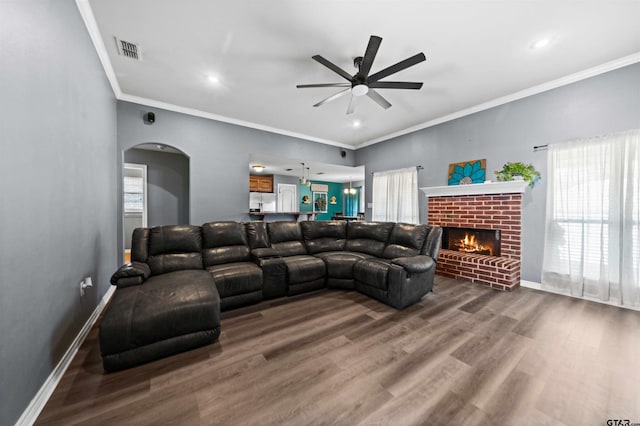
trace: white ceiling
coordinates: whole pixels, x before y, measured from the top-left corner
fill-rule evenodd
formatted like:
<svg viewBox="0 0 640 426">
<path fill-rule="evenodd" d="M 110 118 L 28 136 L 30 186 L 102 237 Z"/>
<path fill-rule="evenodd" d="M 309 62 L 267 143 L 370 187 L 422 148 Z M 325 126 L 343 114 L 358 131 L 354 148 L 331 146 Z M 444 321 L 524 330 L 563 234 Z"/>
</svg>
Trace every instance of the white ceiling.
<svg viewBox="0 0 640 426">
<path fill-rule="evenodd" d="M 224 1 L 202 0 L 76 0 L 118 98 L 350 148 L 360 147 L 625 65 L 640 61 L 640 0 L 550 1 L 478 0 L 474 1 L 338 0 L 271 0 Z M 388 81 L 424 81 L 421 91 L 377 89 L 394 105 L 385 111 L 367 97 L 358 98 L 355 114 L 347 116 L 348 95 L 314 109 L 312 105 L 340 90 L 335 88 L 296 89 L 296 84 L 342 82 L 342 78 L 310 58 L 317 53 L 353 74 L 353 57 L 363 55 L 371 34 L 384 38 L 372 68 L 372 73 L 422 51 L 428 60 L 383 80 Z M 118 54 L 114 37 L 139 44 L 143 61 L 137 62 Z M 543 37 L 552 40 L 545 49 L 531 49 L 532 44 Z M 207 78 L 215 74 L 221 82 L 213 84 Z M 353 119 L 361 120 L 361 127 L 353 128 Z"/>
</svg>

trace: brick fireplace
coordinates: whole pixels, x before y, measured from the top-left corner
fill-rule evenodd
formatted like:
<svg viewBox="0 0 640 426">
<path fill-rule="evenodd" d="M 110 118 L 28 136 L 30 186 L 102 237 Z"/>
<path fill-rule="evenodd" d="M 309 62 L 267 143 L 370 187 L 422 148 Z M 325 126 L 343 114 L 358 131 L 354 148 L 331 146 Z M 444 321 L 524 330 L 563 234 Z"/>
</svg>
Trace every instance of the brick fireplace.
<svg viewBox="0 0 640 426">
<path fill-rule="evenodd" d="M 499 256 L 489 255 L 487 249 L 474 252 L 457 251 L 457 247 L 467 247 L 467 241 L 453 244 L 449 243 L 453 250 L 442 248 L 439 255 L 436 273 L 448 277 L 463 277 L 499 290 L 510 290 L 520 285 L 522 195 L 526 186 L 525 182 L 499 182 L 493 183 L 440 187 L 422 188 L 428 198 L 428 224 L 446 227 L 478 229 L 484 231 L 494 231 L 499 237 L 499 250 L 495 251 Z M 460 230 L 449 235 L 460 235 Z"/>
</svg>

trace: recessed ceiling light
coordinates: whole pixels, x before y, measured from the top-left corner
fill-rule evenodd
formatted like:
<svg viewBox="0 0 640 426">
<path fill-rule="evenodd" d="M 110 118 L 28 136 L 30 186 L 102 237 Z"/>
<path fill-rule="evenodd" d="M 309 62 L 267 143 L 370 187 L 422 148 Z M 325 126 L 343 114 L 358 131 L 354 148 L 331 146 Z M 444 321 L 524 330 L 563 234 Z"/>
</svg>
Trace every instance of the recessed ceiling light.
<svg viewBox="0 0 640 426">
<path fill-rule="evenodd" d="M 209 82 L 216 84 L 220 82 L 219 78 L 217 76 L 213 75 L 209 75 L 208 78 Z"/>
<path fill-rule="evenodd" d="M 356 119 L 357 120 L 353 120 L 352 125 L 355 128 L 359 128 L 361 125 L 361 121 Z"/>
<path fill-rule="evenodd" d="M 531 44 L 530 48 L 535 50 L 543 48 L 549 45 L 551 41 L 549 38 L 543 38 L 541 39 L 540 39 Z"/>
</svg>

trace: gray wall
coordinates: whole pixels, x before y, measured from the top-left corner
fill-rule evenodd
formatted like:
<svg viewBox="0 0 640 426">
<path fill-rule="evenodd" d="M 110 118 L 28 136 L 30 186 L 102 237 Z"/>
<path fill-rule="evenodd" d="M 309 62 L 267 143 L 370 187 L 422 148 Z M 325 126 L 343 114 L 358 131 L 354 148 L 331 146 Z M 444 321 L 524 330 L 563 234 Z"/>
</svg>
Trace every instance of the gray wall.
<svg viewBox="0 0 640 426">
<path fill-rule="evenodd" d="M 124 163 L 147 164 L 147 188 L 148 226 L 156 226 L 182 224 L 189 224 L 189 158 L 181 154 L 153 151 L 133 148 L 124 152 Z"/>
<path fill-rule="evenodd" d="M 118 101 L 118 149 L 121 159 L 118 168 L 118 176 L 122 176 L 122 160 L 124 151 L 142 143 L 162 143 L 175 147 L 190 157 L 190 223 L 198 225 L 214 220 L 248 220 L 249 178 L 249 158 L 251 153 L 273 156 L 353 166 L 354 162 L 354 151 L 348 149 L 344 159 L 340 154 L 341 148 L 197 117 L 122 101 Z M 143 115 L 150 111 L 155 112 L 156 120 L 153 126 L 143 123 Z M 118 233 L 120 240 L 118 246 L 123 248 L 122 235 L 122 221 L 120 221 Z M 122 200 L 118 200 L 118 215 L 122 216 Z M 118 191 L 122 190 L 120 181 Z"/>
<path fill-rule="evenodd" d="M 116 102 L 84 25 L 73 0 L 0 2 L 0 241 L 0 425 L 10 425 L 16 422 L 58 362 L 109 287 L 109 278 L 116 266 Z M 93 276 L 94 287 L 81 300 L 79 292 L 79 282 L 87 275 Z"/>
<path fill-rule="evenodd" d="M 455 120 L 357 150 L 355 163 L 366 167 L 366 201 L 371 203 L 372 172 L 422 165 L 424 170 L 419 171 L 419 187 L 447 185 L 448 164 L 456 162 L 487 158 L 487 179 L 495 180 L 494 172 L 507 162 L 520 161 L 533 164 L 542 174 L 542 182 L 533 189 L 528 188 L 523 198 L 523 251 L 522 279 L 540 283 L 544 237 L 544 224 L 546 200 L 546 151 L 533 152 L 532 146 L 560 143 L 569 139 L 594 136 L 640 127 L 640 63 Z M 427 200 L 420 190 L 420 217 L 422 224 L 427 222 Z M 367 219 L 371 218 L 371 209 L 366 209 Z"/>
</svg>

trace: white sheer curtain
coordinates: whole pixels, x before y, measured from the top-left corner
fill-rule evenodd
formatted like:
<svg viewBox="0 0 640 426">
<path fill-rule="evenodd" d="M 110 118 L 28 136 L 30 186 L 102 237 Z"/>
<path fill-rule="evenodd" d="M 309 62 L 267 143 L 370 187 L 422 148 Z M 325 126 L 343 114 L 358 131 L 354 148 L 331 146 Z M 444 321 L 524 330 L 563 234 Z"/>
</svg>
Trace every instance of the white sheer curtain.
<svg viewBox="0 0 640 426">
<path fill-rule="evenodd" d="M 589 297 L 640 308 L 640 129 L 627 132 L 555 145 L 550 145 L 548 155 L 548 179 L 544 261 L 542 276 L 542 288 L 558 291 L 581 297 Z"/>
<path fill-rule="evenodd" d="M 372 216 L 374 221 L 388 221 L 410 223 L 416 224 L 419 222 L 418 203 L 418 185 L 417 170 L 415 166 L 411 168 L 401 169 L 374 173 L 373 178 L 373 214 Z"/>
</svg>

